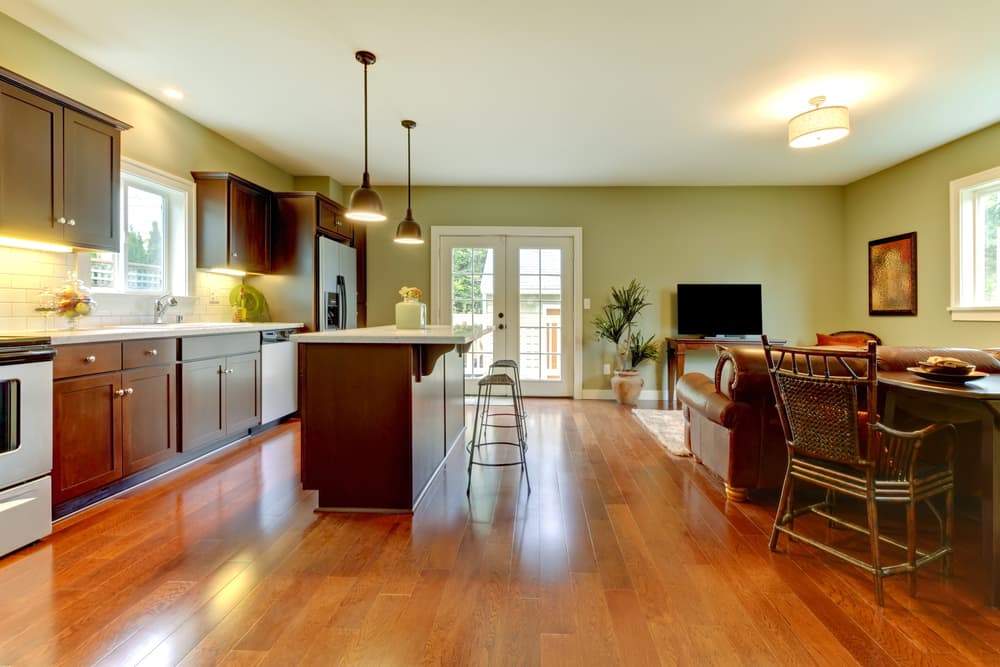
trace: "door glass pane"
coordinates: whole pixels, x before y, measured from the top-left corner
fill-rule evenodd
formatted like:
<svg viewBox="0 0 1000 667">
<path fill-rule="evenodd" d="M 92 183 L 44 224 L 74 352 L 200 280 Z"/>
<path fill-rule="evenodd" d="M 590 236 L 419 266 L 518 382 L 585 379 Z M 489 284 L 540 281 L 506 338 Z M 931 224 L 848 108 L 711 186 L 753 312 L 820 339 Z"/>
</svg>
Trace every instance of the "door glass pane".
<svg viewBox="0 0 1000 667">
<path fill-rule="evenodd" d="M 494 265 L 493 250 L 489 248 L 453 248 L 451 253 L 452 303 L 451 321 L 453 325 L 476 325 L 489 326 L 493 325 L 494 301 Z M 478 377 L 485 374 L 493 360 L 493 337 L 492 333 L 478 339 L 473 343 L 469 353 L 465 357 L 465 377 Z"/>
<path fill-rule="evenodd" d="M 523 380 L 558 381 L 562 379 L 561 357 L 561 332 L 562 328 L 561 285 L 562 252 L 558 249 L 519 249 L 518 275 L 519 327 L 518 335 L 520 372 Z"/>
</svg>

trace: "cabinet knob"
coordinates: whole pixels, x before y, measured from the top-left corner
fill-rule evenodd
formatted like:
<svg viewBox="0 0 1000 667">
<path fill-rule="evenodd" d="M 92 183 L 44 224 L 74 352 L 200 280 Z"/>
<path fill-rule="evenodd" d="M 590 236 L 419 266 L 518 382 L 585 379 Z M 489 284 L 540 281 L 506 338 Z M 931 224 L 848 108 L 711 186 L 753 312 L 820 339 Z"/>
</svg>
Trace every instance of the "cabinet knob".
<svg viewBox="0 0 1000 667">
<path fill-rule="evenodd" d="M 59 224 L 66 224 L 66 220 L 64 217 L 60 217 L 56 219 L 56 222 Z"/>
<path fill-rule="evenodd" d="M 146 350 L 145 353 L 147 356 L 151 356 L 154 357 L 158 356 L 158 350 L 156 349 L 149 349 L 151 350 Z"/>
<path fill-rule="evenodd" d="M 95 363 L 97 359 L 95 355 L 90 355 L 88 356 L 83 358 L 83 362 L 87 364 Z"/>
<path fill-rule="evenodd" d="M 132 395 L 134 392 L 134 388 L 130 387 L 124 390 L 125 395 Z"/>
<path fill-rule="evenodd" d="M 238 258 L 238 253 L 234 252 L 232 253 L 232 257 L 236 258 L 237 256 Z"/>
<path fill-rule="evenodd" d="M 234 372 L 234 369 L 230 368 L 229 368 L 225 370 L 226 375 L 231 374 Z"/>
<path fill-rule="evenodd" d="M 75 219 L 69 219 L 66 224 L 69 226 L 74 226 L 77 224 L 76 223 Z"/>
<path fill-rule="evenodd" d="M 114 392 L 116 396 L 121 397 L 125 395 L 126 391 L 123 389 L 119 389 Z"/>
</svg>

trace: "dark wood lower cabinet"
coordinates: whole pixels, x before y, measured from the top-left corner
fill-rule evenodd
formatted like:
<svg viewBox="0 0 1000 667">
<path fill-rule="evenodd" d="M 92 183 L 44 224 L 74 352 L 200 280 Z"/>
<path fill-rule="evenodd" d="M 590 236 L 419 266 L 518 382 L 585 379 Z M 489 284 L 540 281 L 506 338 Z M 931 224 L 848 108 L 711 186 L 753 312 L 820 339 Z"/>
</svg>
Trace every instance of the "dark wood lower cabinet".
<svg viewBox="0 0 1000 667">
<path fill-rule="evenodd" d="M 100 487 L 121 478 L 123 471 L 121 420 L 122 401 L 118 393 L 121 389 L 121 373 L 112 373 L 54 382 L 54 429 L 53 502 L 58 503 Z"/>
<path fill-rule="evenodd" d="M 177 452 L 177 437 L 176 424 L 177 404 L 176 371 L 174 365 L 138 369 L 125 372 L 123 376 L 125 394 L 122 401 L 123 464 L 125 476 L 171 458 Z"/>
<path fill-rule="evenodd" d="M 186 362 L 181 365 L 181 402 L 182 422 L 181 449 L 186 452 L 203 448 L 224 438 L 246 432 L 260 423 L 260 352 L 254 352 L 241 355 Z"/>
</svg>

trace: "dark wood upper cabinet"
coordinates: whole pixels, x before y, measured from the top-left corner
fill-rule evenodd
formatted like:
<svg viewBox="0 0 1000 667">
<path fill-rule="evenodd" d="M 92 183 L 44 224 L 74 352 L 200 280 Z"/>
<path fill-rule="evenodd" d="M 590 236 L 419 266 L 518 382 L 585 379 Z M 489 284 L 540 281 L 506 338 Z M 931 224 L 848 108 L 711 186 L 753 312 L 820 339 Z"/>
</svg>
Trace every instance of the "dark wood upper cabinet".
<svg viewBox="0 0 1000 667">
<path fill-rule="evenodd" d="M 317 193 L 316 197 L 317 209 L 317 227 L 337 239 L 351 243 L 354 237 L 354 225 L 344 217 L 344 209 L 337 203 Z"/>
<path fill-rule="evenodd" d="M 120 134 L 130 126 L 0 67 L 0 235 L 118 252 L 119 245 Z"/>
<path fill-rule="evenodd" d="M 120 207 L 119 201 L 121 152 L 120 143 L 120 132 L 109 126 L 67 108 L 64 112 L 64 214 L 65 218 L 64 241 L 75 246 L 115 250 L 119 249 Z"/>
<path fill-rule="evenodd" d="M 63 195 L 62 148 L 62 107 L 52 102 L 0 80 L 0 231 L 6 236 L 55 242 L 61 238 L 61 229 L 54 229 L 56 219 L 61 213 Z"/>
<path fill-rule="evenodd" d="M 191 172 L 197 186 L 196 202 L 197 216 L 197 267 L 206 269 L 223 268 L 245 271 L 251 273 L 266 273 L 270 271 L 270 223 L 272 204 L 272 192 L 228 172 Z"/>
</svg>

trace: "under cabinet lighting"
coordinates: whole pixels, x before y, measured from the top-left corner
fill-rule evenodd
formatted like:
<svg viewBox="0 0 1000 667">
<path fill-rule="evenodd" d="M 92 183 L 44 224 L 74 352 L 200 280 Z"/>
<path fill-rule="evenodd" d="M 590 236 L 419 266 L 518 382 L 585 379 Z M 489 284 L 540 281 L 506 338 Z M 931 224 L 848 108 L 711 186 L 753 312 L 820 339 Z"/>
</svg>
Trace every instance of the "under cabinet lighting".
<svg viewBox="0 0 1000 667">
<path fill-rule="evenodd" d="M 239 270 L 224 268 L 209 268 L 211 269 L 206 269 L 206 271 L 219 274 L 242 277 L 247 275 L 247 272 Z"/>
<path fill-rule="evenodd" d="M 65 245 L 19 239 L 7 237 L 0 237 L 0 245 L 25 249 L 51 252 L 66 253 L 73 252 L 74 248 Z"/>
<path fill-rule="evenodd" d="M 184 95 L 182 91 L 174 88 L 166 88 L 161 92 L 167 97 L 171 99 L 178 100 L 184 99 Z"/>
</svg>

